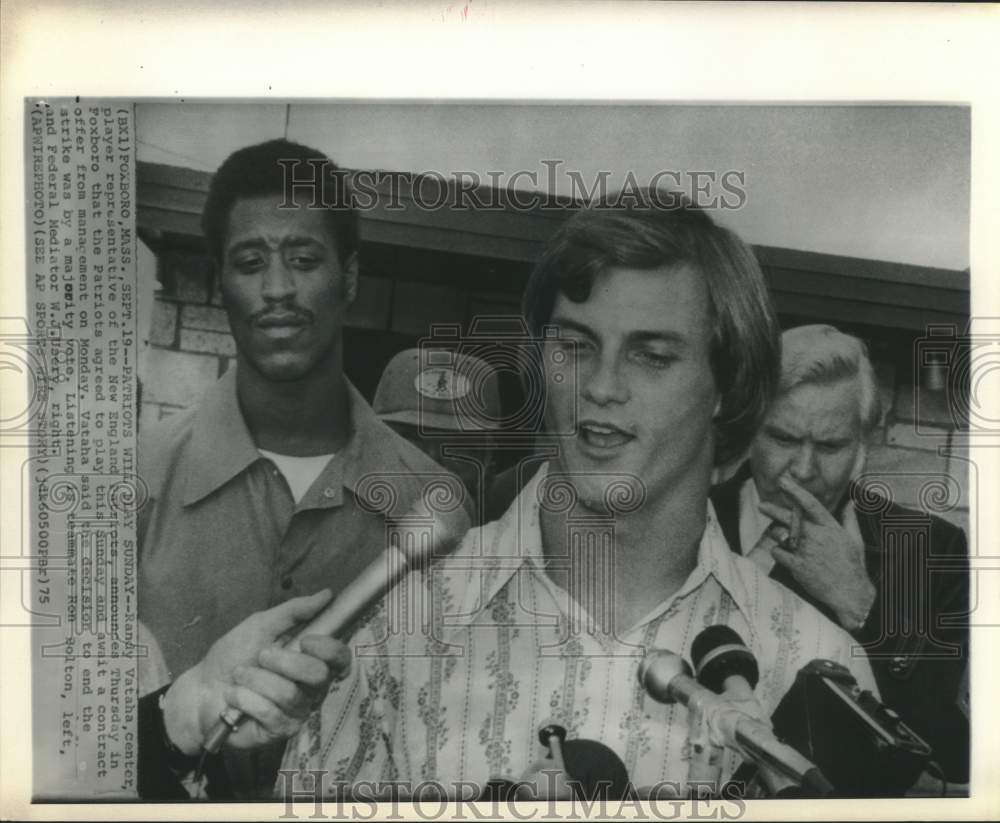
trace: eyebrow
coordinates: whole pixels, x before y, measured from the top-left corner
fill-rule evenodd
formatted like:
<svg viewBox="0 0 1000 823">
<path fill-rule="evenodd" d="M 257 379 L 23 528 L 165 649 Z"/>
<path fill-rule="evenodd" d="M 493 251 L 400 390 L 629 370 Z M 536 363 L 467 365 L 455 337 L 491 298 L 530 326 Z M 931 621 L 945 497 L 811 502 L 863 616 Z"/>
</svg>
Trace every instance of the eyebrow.
<svg viewBox="0 0 1000 823">
<path fill-rule="evenodd" d="M 848 437 L 844 438 L 821 438 L 814 441 L 822 445 L 836 446 L 837 447 L 848 445 L 853 442 L 853 438 Z"/>
<path fill-rule="evenodd" d="M 629 342 L 643 343 L 648 342 L 664 342 L 682 347 L 688 347 L 688 339 L 677 332 L 651 330 L 637 330 L 628 333 Z M 597 340 L 598 335 L 587 325 L 555 315 L 551 318 L 550 323 L 562 328 L 580 333 Z"/>
<path fill-rule="evenodd" d="M 562 328 L 573 331 L 592 337 L 596 337 L 593 331 L 586 325 L 578 322 L 562 318 L 554 316 L 550 319 L 550 323 Z"/>
<path fill-rule="evenodd" d="M 294 248 L 308 246 L 313 246 L 325 248 L 323 241 L 314 237 L 293 235 L 283 238 L 279 244 L 279 248 Z M 264 238 L 255 237 L 238 241 L 227 247 L 226 253 L 231 255 L 247 249 L 256 249 L 269 248 L 269 244 Z"/>
<path fill-rule="evenodd" d="M 792 437 L 797 437 L 798 435 L 784 427 L 774 423 L 764 422 L 761 427 L 763 430 L 769 433 Z"/>
<path fill-rule="evenodd" d="M 789 437 L 795 439 L 801 439 L 801 435 L 777 424 L 765 422 L 761 428 L 769 434 Z M 834 446 L 841 446 L 849 444 L 854 439 L 849 437 L 843 438 L 819 438 L 814 441 L 815 443 Z"/>
<path fill-rule="evenodd" d="M 679 333 L 660 331 L 637 331 L 629 334 L 629 338 L 635 342 L 666 342 L 681 347 L 687 347 L 688 343 L 688 339 Z"/>
</svg>

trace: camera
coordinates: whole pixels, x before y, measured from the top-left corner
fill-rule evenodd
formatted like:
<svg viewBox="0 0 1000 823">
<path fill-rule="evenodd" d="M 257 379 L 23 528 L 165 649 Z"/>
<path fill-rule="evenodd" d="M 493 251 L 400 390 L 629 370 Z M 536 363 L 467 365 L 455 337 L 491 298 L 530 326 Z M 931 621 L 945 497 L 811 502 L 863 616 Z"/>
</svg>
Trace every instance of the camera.
<svg viewBox="0 0 1000 823">
<path fill-rule="evenodd" d="M 845 667 L 828 660 L 814 660 L 799 672 L 792 688 L 782 700 L 772 716 L 774 733 L 816 764 L 824 775 L 834 786 L 838 797 L 900 796 L 914 783 L 931 758 L 931 748 L 890 709 L 884 706 L 871 692 L 861 690 L 855 679 Z"/>
</svg>

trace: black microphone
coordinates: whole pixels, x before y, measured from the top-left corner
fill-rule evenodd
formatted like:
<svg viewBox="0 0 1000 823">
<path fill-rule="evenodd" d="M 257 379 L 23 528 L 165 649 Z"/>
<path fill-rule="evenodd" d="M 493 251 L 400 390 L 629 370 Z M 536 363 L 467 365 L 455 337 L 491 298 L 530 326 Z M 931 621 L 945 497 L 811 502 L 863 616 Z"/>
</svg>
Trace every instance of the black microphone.
<svg viewBox="0 0 1000 823">
<path fill-rule="evenodd" d="M 715 693 L 734 691 L 745 693 L 744 684 L 749 687 L 750 697 L 759 680 L 759 669 L 756 659 L 737 632 L 725 625 L 714 625 L 705 629 L 697 635 L 692 645 L 692 659 L 695 669 L 695 675 L 698 682 Z"/>
<path fill-rule="evenodd" d="M 557 775 L 555 779 L 546 781 L 547 785 L 539 786 L 538 773 L 526 776 L 521 782 L 522 792 L 518 795 L 522 799 L 571 799 L 561 794 L 571 792 L 577 799 L 591 801 L 599 799 L 610 800 L 624 799 L 628 794 L 631 786 L 626 768 L 620 758 L 611 748 L 597 741 L 586 739 L 567 739 L 566 729 L 558 724 L 546 724 L 539 731 L 539 741 L 547 750 Z M 500 781 L 491 781 L 489 797 L 494 797 L 506 790 L 506 786 L 500 786 Z M 555 792 L 554 797 L 548 797 L 546 792 Z"/>
<path fill-rule="evenodd" d="M 759 668 L 755 657 L 737 632 L 728 626 L 718 624 L 706 628 L 697 635 L 692 645 L 692 655 L 697 681 L 703 686 L 729 700 L 750 701 L 754 699 L 753 690 L 759 681 Z M 808 797 L 811 792 L 832 793 L 832 786 L 827 790 L 828 780 L 814 784 L 817 779 L 810 773 L 807 781 L 800 786 L 794 777 L 789 783 L 789 775 L 781 770 L 772 768 L 757 759 L 749 759 L 732 776 L 731 782 L 745 783 L 758 771 L 761 779 L 774 797 Z M 800 747 L 791 748 L 801 753 Z M 817 768 L 820 777 L 825 778 Z"/>
<path fill-rule="evenodd" d="M 716 694 L 693 679 L 689 665 L 676 654 L 663 650 L 654 650 L 646 655 L 638 670 L 639 681 L 653 699 L 663 703 L 680 702 L 690 710 L 704 716 L 716 744 L 730 748 L 759 764 L 775 770 L 801 784 L 818 797 L 829 796 L 834 790 L 816 767 L 793 748 L 779 741 L 769 726 L 749 714 L 730 699 Z M 752 698 L 752 690 L 743 675 L 727 675 L 725 679 L 740 678 L 744 683 L 737 683 L 733 698 L 748 691 Z M 708 652 L 699 656 L 703 666 Z M 720 669 L 726 673 L 730 663 Z M 712 646 L 711 637 L 705 645 Z"/>
<path fill-rule="evenodd" d="M 563 753 L 567 773 L 578 799 L 585 800 L 617 800 L 625 798 L 630 788 L 630 781 L 625 765 L 616 753 L 606 745 L 597 741 L 586 739 L 574 739 L 563 742 Z"/>
<path fill-rule="evenodd" d="M 539 742 L 549 750 L 549 755 L 557 767 L 565 772 L 567 771 L 563 755 L 562 747 L 567 735 L 566 729 L 560 725 L 556 724 L 547 724 L 539 730 Z"/>
</svg>

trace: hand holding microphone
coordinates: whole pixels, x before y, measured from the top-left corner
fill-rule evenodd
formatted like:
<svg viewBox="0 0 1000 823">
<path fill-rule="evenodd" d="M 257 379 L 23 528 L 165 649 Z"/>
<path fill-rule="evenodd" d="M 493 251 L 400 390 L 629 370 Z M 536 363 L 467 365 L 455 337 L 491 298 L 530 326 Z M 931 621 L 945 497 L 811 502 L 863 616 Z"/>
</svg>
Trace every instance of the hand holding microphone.
<svg viewBox="0 0 1000 823">
<path fill-rule="evenodd" d="M 463 510 L 459 509 L 446 515 L 436 514 L 432 520 L 414 515 L 408 515 L 401 518 L 399 527 L 391 533 L 390 545 L 372 563 L 317 615 L 285 641 L 283 651 L 298 652 L 315 636 L 345 640 L 357 620 L 413 569 L 454 548 L 463 534 L 467 521 Z M 245 713 L 230 705 L 220 713 L 218 721 L 205 739 L 202 749 L 209 754 L 217 753 L 229 736 L 239 730 Z"/>
<path fill-rule="evenodd" d="M 345 644 L 330 637 L 310 636 L 295 650 L 278 645 L 284 633 L 316 615 L 330 600 L 330 591 L 325 589 L 310 596 L 295 598 L 268 610 L 251 615 L 216 641 L 202 660 L 179 676 L 164 694 L 161 704 L 165 732 L 172 745 L 185 755 L 194 756 L 198 754 L 208 733 L 227 704 L 242 710 L 247 718 L 229 742 L 234 748 L 251 749 L 292 735 L 305 719 L 317 697 L 322 697 L 333 677 L 341 676 L 349 669 L 351 657 Z"/>
</svg>

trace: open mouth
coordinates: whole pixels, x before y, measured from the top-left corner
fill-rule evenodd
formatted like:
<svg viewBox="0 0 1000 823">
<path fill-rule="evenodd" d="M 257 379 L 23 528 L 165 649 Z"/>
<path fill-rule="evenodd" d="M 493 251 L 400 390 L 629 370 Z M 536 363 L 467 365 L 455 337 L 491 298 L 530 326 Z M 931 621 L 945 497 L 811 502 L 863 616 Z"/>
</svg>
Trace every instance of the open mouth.
<svg viewBox="0 0 1000 823">
<path fill-rule="evenodd" d="M 587 445 L 595 449 L 603 450 L 619 448 L 634 439 L 633 435 L 613 425 L 584 420 L 578 427 L 578 433 L 581 440 Z"/>
</svg>

